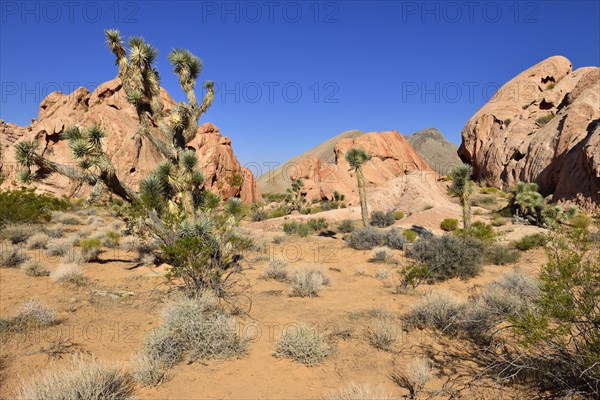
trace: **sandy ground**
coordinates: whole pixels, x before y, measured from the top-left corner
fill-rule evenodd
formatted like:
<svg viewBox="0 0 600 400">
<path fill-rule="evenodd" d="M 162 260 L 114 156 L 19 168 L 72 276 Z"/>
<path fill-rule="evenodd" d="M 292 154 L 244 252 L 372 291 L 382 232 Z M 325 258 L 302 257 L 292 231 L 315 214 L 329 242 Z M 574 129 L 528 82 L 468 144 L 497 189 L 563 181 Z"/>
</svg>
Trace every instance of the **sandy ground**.
<svg viewBox="0 0 600 400">
<path fill-rule="evenodd" d="M 545 256 L 541 250 L 526 252 L 515 266 L 487 266 L 479 277 L 468 281 L 452 280 L 436 285 L 423 285 L 406 294 L 394 294 L 397 265 L 369 263 L 371 252 L 351 250 L 340 237 L 288 237 L 280 244 L 272 243 L 273 236 L 281 236 L 281 220 L 247 224 L 243 228 L 261 240 L 267 251 L 249 254 L 243 262 L 251 289 L 251 310 L 247 315 L 238 317 L 238 330 L 252 340 L 248 354 L 236 359 L 177 365 L 169 372 L 170 379 L 157 388 L 138 388 L 136 399 L 195 399 L 222 398 L 251 399 L 317 399 L 352 382 L 380 385 L 398 397 L 407 396 L 408 391 L 396 385 L 390 376 L 416 356 L 435 357 L 436 352 L 451 348 L 460 349 L 460 344 L 431 332 L 419 331 L 403 332 L 394 349 L 388 352 L 374 349 L 364 336 L 374 320 L 368 316 L 369 310 L 382 309 L 400 316 L 426 292 L 443 288 L 464 299 L 487 284 L 516 267 L 535 276 Z M 22 303 L 29 299 L 38 299 L 58 311 L 62 323 L 54 327 L 15 335 L 2 335 L 2 345 L 11 355 L 6 381 L 0 392 L 2 398 L 11 399 L 21 380 L 27 380 L 35 374 L 68 362 L 72 354 L 80 352 L 127 367 L 141 346 L 147 332 L 160 324 L 160 311 L 169 288 L 161 274 L 162 268 L 134 267 L 133 254 L 106 248 L 101 257 L 103 262 L 85 264 L 82 269 L 91 282 L 88 286 L 78 288 L 55 283 L 48 277 L 28 277 L 20 269 L 0 269 L 0 312 L 2 319 L 14 315 Z M 273 356 L 277 339 L 286 328 L 302 322 L 312 325 L 325 335 L 335 350 L 320 366 L 310 367 Z M 290 270 L 309 267 L 322 269 L 333 281 L 315 298 L 291 297 L 288 284 L 260 278 L 270 259 L 287 258 Z M 442 218 L 460 216 L 460 209 L 455 203 L 418 213 L 397 222 L 401 228 L 416 223 L 437 231 Z M 446 381 L 461 371 L 436 363 L 433 379 L 426 386 L 426 393 L 435 398 L 448 398 Z M 525 394 L 513 388 L 480 388 L 476 385 L 458 398 L 522 398 Z M 497 229 L 504 232 L 500 240 L 513 240 L 540 228 L 507 225 Z M 319 214 L 333 221 L 351 217 L 357 219 L 356 210 L 346 209 Z M 43 258 L 42 262 L 50 271 L 57 267 L 58 260 Z M 390 277 L 383 281 L 374 277 L 381 269 L 390 270 Z M 400 265 L 407 263 L 402 251 L 393 251 Z M 112 298 L 110 292 L 131 292 L 129 296 Z M 49 354 L 61 346 L 65 354 Z M 29 251 L 30 255 L 41 257 L 39 252 Z M 496 385 L 479 380 L 478 384 Z"/>
</svg>

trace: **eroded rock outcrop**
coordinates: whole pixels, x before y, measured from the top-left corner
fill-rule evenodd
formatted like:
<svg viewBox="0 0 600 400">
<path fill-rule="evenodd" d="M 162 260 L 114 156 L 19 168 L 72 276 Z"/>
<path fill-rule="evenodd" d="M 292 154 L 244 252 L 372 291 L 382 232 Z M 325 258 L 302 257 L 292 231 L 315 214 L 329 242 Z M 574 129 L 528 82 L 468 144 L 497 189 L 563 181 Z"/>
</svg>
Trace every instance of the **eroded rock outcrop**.
<svg viewBox="0 0 600 400">
<path fill-rule="evenodd" d="M 109 134 L 104 145 L 106 152 L 112 160 L 120 179 L 137 189 L 140 180 L 148 174 L 162 157 L 155 149 L 148 139 L 135 133 L 141 128 L 135 110 L 127 101 L 120 79 L 116 78 L 97 87 L 93 94 L 84 88 L 79 88 L 69 95 L 56 92 L 49 94 L 40 105 L 39 117 L 29 127 L 21 127 L 14 124 L 0 122 L 0 151 L 4 181 L 1 187 L 14 187 L 19 185 L 16 178 L 17 169 L 14 157 L 14 143 L 26 139 L 37 139 L 44 156 L 51 160 L 63 163 L 74 163 L 67 144 L 59 135 L 67 128 L 74 125 L 83 127 L 93 124 L 99 125 Z M 197 152 L 200 166 L 206 178 L 206 187 L 211 191 L 220 193 L 225 198 L 240 196 L 244 201 L 251 202 L 261 198 L 252 173 L 241 166 L 232 149 L 230 139 L 223 136 L 218 129 L 210 123 L 205 123 L 198 128 L 197 135 L 188 145 Z M 80 197 L 88 194 L 89 188 L 78 185 L 61 176 L 53 175 L 48 179 L 35 184 L 40 190 L 70 197 Z M 167 113 L 177 104 L 165 90 L 161 89 L 160 99 Z"/>
<path fill-rule="evenodd" d="M 600 67 L 584 67 L 573 71 L 569 60 L 559 55 L 547 59 L 521 73 L 504 85 L 493 98 L 468 121 L 463 130 L 459 154 L 462 159 L 473 165 L 476 177 L 482 182 L 508 190 L 518 181 L 529 181 L 538 183 L 543 194 L 553 194 L 554 200 L 570 200 L 594 207 L 600 204 Z"/>
</svg>

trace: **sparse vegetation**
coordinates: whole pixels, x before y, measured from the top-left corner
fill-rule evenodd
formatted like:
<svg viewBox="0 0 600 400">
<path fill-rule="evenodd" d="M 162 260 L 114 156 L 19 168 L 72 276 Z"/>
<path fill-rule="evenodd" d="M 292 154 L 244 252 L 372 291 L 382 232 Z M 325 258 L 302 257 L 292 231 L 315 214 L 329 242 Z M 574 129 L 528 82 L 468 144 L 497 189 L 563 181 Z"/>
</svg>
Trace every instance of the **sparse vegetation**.
<svg viewBox="0 0 600 400">
<path fill-rule="evenodd" d="M 353 248 L 357 250 L 368 250 L 380 245 L 384 243 L 385 237 L 382 232 L 370 227 L 358 229 L 352 232 L 348 239 L 348 245 Z"/>
<path fill-rule="evenodd" d="M 388 263 L 393 262 L 393 255 L 391 251 L 388 247 L 382 246 L 383 247 L 378 247 L 374 248 L 371 256 L 370 261 L 376 263 Z"/>
<path fill-rule="evenodd" d="M 473 238 L 485 243 L 490 243 L 495 239 L 495 234 L 491 225 L 480 221 L 477 221 L 472 223 L 470 227 L 466 230 L 461 230 L 456 232 L 461 236 L 464 236 Z"/>
<path fill-rule="evenodd" d="M 15 331 L 19 331 L 28 329 L 45 327 L 57 324 L 59 320 L 54 310 L 43 305 L 40 301 L 31 299 L 23 303 L 17 315 L 7 319 L 0 319 L 0 328 Z"/>
<path fill-rule="evenodd" d="M 371 214 L 371 222 L 370 220 L 371 225 L 376 227 L 383 228 L 390 226 L 394 224 L 396 220 L 394 211 L 391 210 L 386 212 L 380 211 L 373 211 Z"/>
<path fill-rule="evenodd" d="M 405 368 L 401 372 L 392 374 L 392 378 L 399 386 L 409 390 L 409 398 L 416 399 L 419 394 L 424 388 L 430 378 L 432 373 L 431 364 L 429 360 L 425 358 L 415 358 L 406 364 Z"/>
<path fill-rule="evenodd" d="M 49 272 L 39 261 L 35 260 L 30 260 L 20 265 L 20 268 L 26 275 L 34 277 L 49 276 Z"/>
<path fill-rule="evenodd" d="M 316 330 L 304 324 L 297 324 L 299 325 L 289 327 L 285 330 L 277 343 L 275 355 L 281 357 L 287 357 L 304 364 L 311 366 L 319 364 L 322 360 L 330 354 L 332 350 L 329 346 L 325 345 L 321 334 Z"/>
<path fill-rule="evenodd" d="M 546 245 L 548 238 L 547 236 L 541 233 L 534 233 L 536 234 L 527 235 L 516 241 L 513 244 L 515 248 L 522 251 L 526 251 L 528 250 Z"/>
<path fill-rule="evenodd" d="M 399 321 L 391 318 L 384 318 L 386 317 L 376 319 L 367 331 L 367 337 L 371 345 L 376 348 L 387 351 L 391 350 L 400 335 L 401 329 Z"/>
<path fill-rule="evenodd" d="M 412 306 L 411 311 L 404 317 L 406 324 L 410 327 L 416 327 L 421 329 L 428 328 L 433 328 L 443 333 L 450 334 L 456 333 L 459 329 L 459 322 L 465 310 L 465 306 L 452 296 L 446 292 L 442 291 L 432 291 L 425 295 L 420 302 Z"/>
<path fill-rule="evenodd" d="M 270 262 L 265 270 L 264 274 L 262 276 L 266 279 L 272 279 L 280 281 L 287 281 L 289 274 L 287 267 L 287 262 L 281 259 L 277 259 Z"/>
<path fill-rule="evenodd" d="M 29 259 L 29 256 L 24 253 L 19 246 L 13 245 L 0 246 L 0 267 L 11 268 L 17 268 L 27 260 Z"/>
<path fill-rule="evenodd" d="M 82 286 L 86 285 L 88 281 L 80 267 L 76 264 L 63 263 L 58 266 L 55 270 L 50 273 L 50 277 L 53 281 L 66 284 L 71 284 L 75 286 Z"/>
<path fill-rule="evenodd" d="M 87 239 L 81 239 L 79 242 L 79 246 L 81 250 L 81 261 L 86 262 L 97 260 L 99 255 L 101 252 L 101 240 L 93 238 L 89 238 Z"/>
<path fill-rule="evenodd" d="M 548 124 L 555 116 L 555 114 L 551 113 L 544 116 L 542 116 L 536 119 L 536 122 L 538 126 L 542 127 Z"/>
<path fill-rule="evenodd" d="M 321 231 L 327 228 L 328 224 L 324 218 L 319 218 L 317 219 L 311 219 L 305 222 L 299 222 L 295 220 L 283 224 L 283 229 L 286 234 L 290 235 L 295 234 L 300 236 L 305 237 L 313 233 Z"/>
<path fill-rule="evenodd" d="M 30 225 L 20 224 L 11 224 L 4 226 L 0 232 L 1 238 L 9 240 L 13 244 L 19 244 L 27 241 L 36 231 L 34 227 Z"/>
<path fill-rule="evenodd" d="M 390 229 L 385 233 L 385 245 L 390 248 L 398 250 L 402 250 L 405 246 L 408 241 L 405 235 L 400 229 L 394 227 Z"/>
<path fill-rule="evenodd" d="M 342 220 L 339 224 L 338 223 L 337 230 L 342 233 L 350 233 L 354 231 L 354 226 L 351 220 L 345 219 L 347 220 Z"/>
<path fill-rule="evenodd" d="M 496 265 L 503 265 L 515 263 L 519 260 L 521 254 L 517 251 L 503 246 L 497 245 L 491 245 L 486 248 L 486 257 L 487 261 L 492 263 Z"/>
<path fill-rule="evenodd" d="M 367 383 L 361 384 L 351 383 L 346 387 L 342 388 L 336 393 L 330 394 L 324 397 L 325 400 L 367 400 L 365 399 L 374 400 L 392 400 L 397 398 L 380 386 L 374 387 Z"/>
<path fill-rule="evenodd" d="M 49 239 L 49 238 L 46 234 L 42 233 L 38 233 L 33 235 L 27 240 L 27 247 L 30 249 L 45 249 L 48 243 Z"/>
</svg>

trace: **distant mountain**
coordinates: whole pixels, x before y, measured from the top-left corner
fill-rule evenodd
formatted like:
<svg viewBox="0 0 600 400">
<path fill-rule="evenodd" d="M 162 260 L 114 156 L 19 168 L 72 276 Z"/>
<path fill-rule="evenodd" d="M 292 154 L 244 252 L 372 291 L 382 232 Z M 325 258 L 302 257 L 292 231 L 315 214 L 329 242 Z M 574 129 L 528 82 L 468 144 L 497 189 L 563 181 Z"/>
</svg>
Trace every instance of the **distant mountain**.
<svg viewBox="0 0 600 400">
<path fill-rule="evenodd" d="M 338 135 L 291 159 L 279 167 L 260 176 L 257 180 L 258 187 L 261 193 L 284 193 L 290 185 L 289 175 L 295 173 L 294 166 L 299 164 L 303 159 L 315 157 L 319 159 L 322 164 L 335 164 L 335 153 L 334 148 L 336 143 L 343 139 L 355 139 L 365 134 L 365 132 L 358 130 L 349 130 Z"/>
<path fill-rule="evenodd" d="M 449 170 L 454 166 L 462 163 L 457 154 L 458 148 L 456 145 L 448 141 L 438 129 L 434 128 L 427 128 L 404 137 L 408 142 L 419 155 L 424 160 L 440 175 L 447 175 Z"/>
</svg>

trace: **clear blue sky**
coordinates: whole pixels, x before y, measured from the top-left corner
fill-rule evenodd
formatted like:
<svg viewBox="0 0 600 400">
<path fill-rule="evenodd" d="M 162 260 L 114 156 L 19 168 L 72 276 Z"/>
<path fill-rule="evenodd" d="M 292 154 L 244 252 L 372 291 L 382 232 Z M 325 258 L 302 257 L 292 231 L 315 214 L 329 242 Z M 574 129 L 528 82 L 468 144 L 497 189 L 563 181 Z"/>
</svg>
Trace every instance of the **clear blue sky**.
<svg viewBox="0 0 600 400">
<path fill-rule="evenodd" d="M 56 88 L 69 93 L 75 85 L 93 87 L 117 75 L 113 56 L 104 45 L 103 28 L 119 28 L 124 35 L 142 35 L 158 49 L 162 84 L 178 101 L 184 98 L 165 55 L 174 47 L 186 47 L 205 61 L 201 80 L 214 80 L 220 92 L 202 121 L 211 121 L 232 139 L 234 150 L 242 162 L 282 162 L 345 130 L 356 129 L 368 131 L 397 130 L 405 135 L 427 127 L 437 127 L 452 141 L 460 144 L 460 132 L 468 118 L 490 98 L 497 87 L 521 71 L 552 55 L 564 55 L 572 61 L 574 68 L 600 64 L 600 6 L 598 1 L 487 1 L 456 2 L 386 1 L 272 1 L 268 2 L 172 1 L 35 2 L 1 1 L 0 78 L 1 86 L 0 119 L 25 125 L 37 115 L 41 98 Z"/>
</svg>

